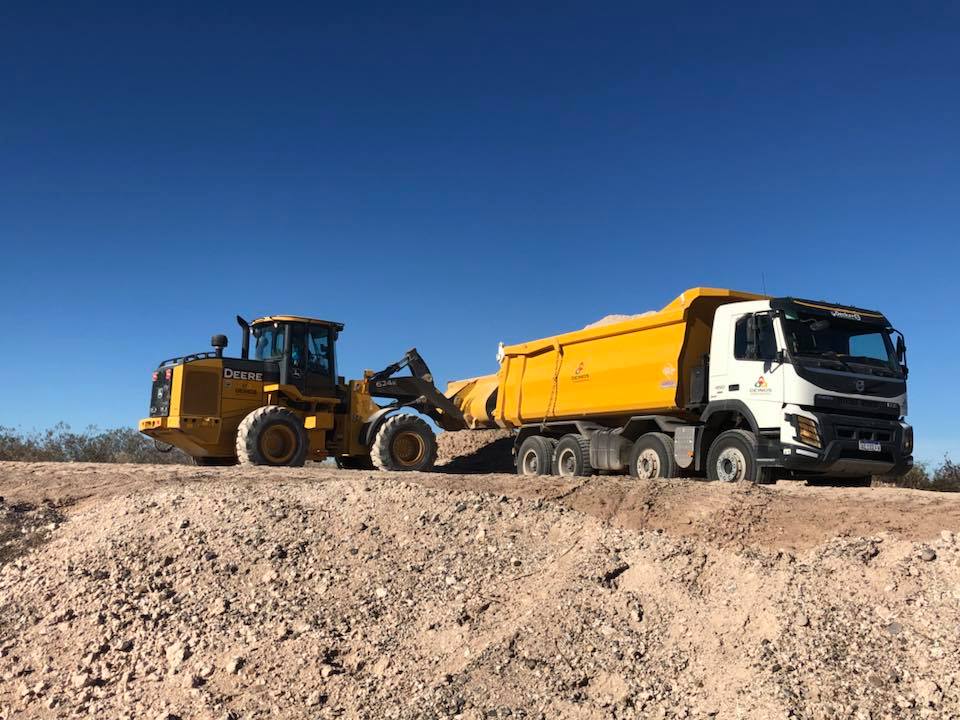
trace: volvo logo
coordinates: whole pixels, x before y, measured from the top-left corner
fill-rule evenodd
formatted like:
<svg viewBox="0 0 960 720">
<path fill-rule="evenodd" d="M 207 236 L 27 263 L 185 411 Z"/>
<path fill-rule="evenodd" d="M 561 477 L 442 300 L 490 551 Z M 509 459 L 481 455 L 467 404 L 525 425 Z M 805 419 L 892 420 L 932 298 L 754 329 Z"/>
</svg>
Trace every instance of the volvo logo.
<svg viewBox="0 0 960 720">
<path fill-rule="evenodd" d="M 855 382 L 855 386 L 857 391 L 862 393 L 865 389 L 865 381 L 863 380 L 857 379 Z"/>
</svg>

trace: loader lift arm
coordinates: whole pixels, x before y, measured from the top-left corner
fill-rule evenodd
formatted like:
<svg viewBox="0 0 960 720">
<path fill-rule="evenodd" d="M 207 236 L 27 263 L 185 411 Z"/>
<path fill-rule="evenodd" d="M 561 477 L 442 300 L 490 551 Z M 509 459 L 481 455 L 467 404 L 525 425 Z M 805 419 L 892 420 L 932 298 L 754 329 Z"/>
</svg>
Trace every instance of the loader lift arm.
<svg viewBox="0 0 960 720">
<path fill-rule="evenodd" d="M 400 360 L 389 365 L 381 371 L 369 374 L 366 379 L 370 396 L 394 400 L 391 404 L 383 408 L 371 419 L 366 431 L 371 437 L 382 419 L 390 413 L 403 407 L 408 407 L 430 417 L 444 430 L 461 430 L 466 428 L 466 422 L 460 409 L 437 389 L 428 366 L 416 348 L 410 348 Z M 395 374 L 408 367 L 412 374 L 399 376 Z"/>
</svg>

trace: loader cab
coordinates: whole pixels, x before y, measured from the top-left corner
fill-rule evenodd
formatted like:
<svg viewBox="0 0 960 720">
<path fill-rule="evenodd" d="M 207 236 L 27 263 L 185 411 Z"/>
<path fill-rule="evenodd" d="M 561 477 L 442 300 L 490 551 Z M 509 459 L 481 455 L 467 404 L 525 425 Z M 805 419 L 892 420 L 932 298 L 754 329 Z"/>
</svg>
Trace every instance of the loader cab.
<svg viewBox="0 0 960 720">
<path fill-rule="evenodd" d="M 343 325 L 339 323 L 296 316 L 272 316 L 255 320 L 250 326 L 253 360 L 278 365 L 281 385 L 294 385 L 303 395 L 323 397 L 335 396 L 337 388 L 335 344 Z"/>
</svg>

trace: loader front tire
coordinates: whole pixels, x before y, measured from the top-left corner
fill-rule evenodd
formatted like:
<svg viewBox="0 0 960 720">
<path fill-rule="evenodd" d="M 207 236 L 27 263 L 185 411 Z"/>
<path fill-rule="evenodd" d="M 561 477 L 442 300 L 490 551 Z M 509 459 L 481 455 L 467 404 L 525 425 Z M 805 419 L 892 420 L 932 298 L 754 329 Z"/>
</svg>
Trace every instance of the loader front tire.
<svg viewBox="0 0 960 720">
<path fill-rule="evenodd" d="M 309 447 L 309 441 L 301 418 L 286 407 L 272 405 L 258 408 L 246 416 L 239 426 L 236 444 L 238 461 L 242 465 L 258 465 L 299 467 L 304 465 Z"/>
<path fill-rule="evenodd" d="M 437 453 L 437 445 L 435 436 L 429 425 L 418 416 L 407 414 L 398 414 L 390 417 L 381 425 L 376 434 L 371 450 L 371 460 L 378 469 L 388 471 L 428 471 L 434 466 Z"/>
</svg>

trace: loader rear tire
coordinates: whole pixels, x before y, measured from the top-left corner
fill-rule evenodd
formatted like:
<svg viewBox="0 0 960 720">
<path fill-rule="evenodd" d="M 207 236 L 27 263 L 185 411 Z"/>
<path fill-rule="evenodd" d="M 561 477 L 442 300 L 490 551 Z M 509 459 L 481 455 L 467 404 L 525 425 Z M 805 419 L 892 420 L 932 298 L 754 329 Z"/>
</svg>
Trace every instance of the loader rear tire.
<svg viewBox="0 0 960 720">
<path fill-rule="evenodd" d="M 429 425 L 418 416 L 407 414 L 398 414 L 390 417 L 382 424 L 376 434 L 371 450 L 371 460 L 378 469 L 388 471 L 428 471 L 434 466 L 437 453 L 437 445 L 435 436 Z"/>
<path fill-rule="evenodd" d="M 629 474 L 637 479 L 657 479 L 678 477 L 678 471 L 674 453 L 674 441 L 670 436 L 659 432 L 651 432 L 643 435 L 635 442 L 630 454 Z"/>
<path fill-rule="evenodd" d="M 591 476 L 595 473 L 590 461 L 590 439 L 584 435 L 576 434 L 568 434 L 561 438 L 554 451 L 552 469 L 553 474 L 566 477 L 583 476 Z"/>
<path fill-rule="evenodd" d="M 309 441 L 301 418 L 287 408 L 280 406 L 265 406 L 255 410 L 246 416 L 240 424 L 236 442 L 237 456 L 241 465 L 259 465 L 299 467 L 304 465 L 309 447 Z"/>
<path fill-rule="evenodd" d="M 553 456 L 557 441 L 553 439 L 535 435 L 525 439 L 521 445 L 517 454 L 516 461 L 517 474 L 523 476 L 530 476 L 549 475 L 552 471 Z"/>
</svg>

